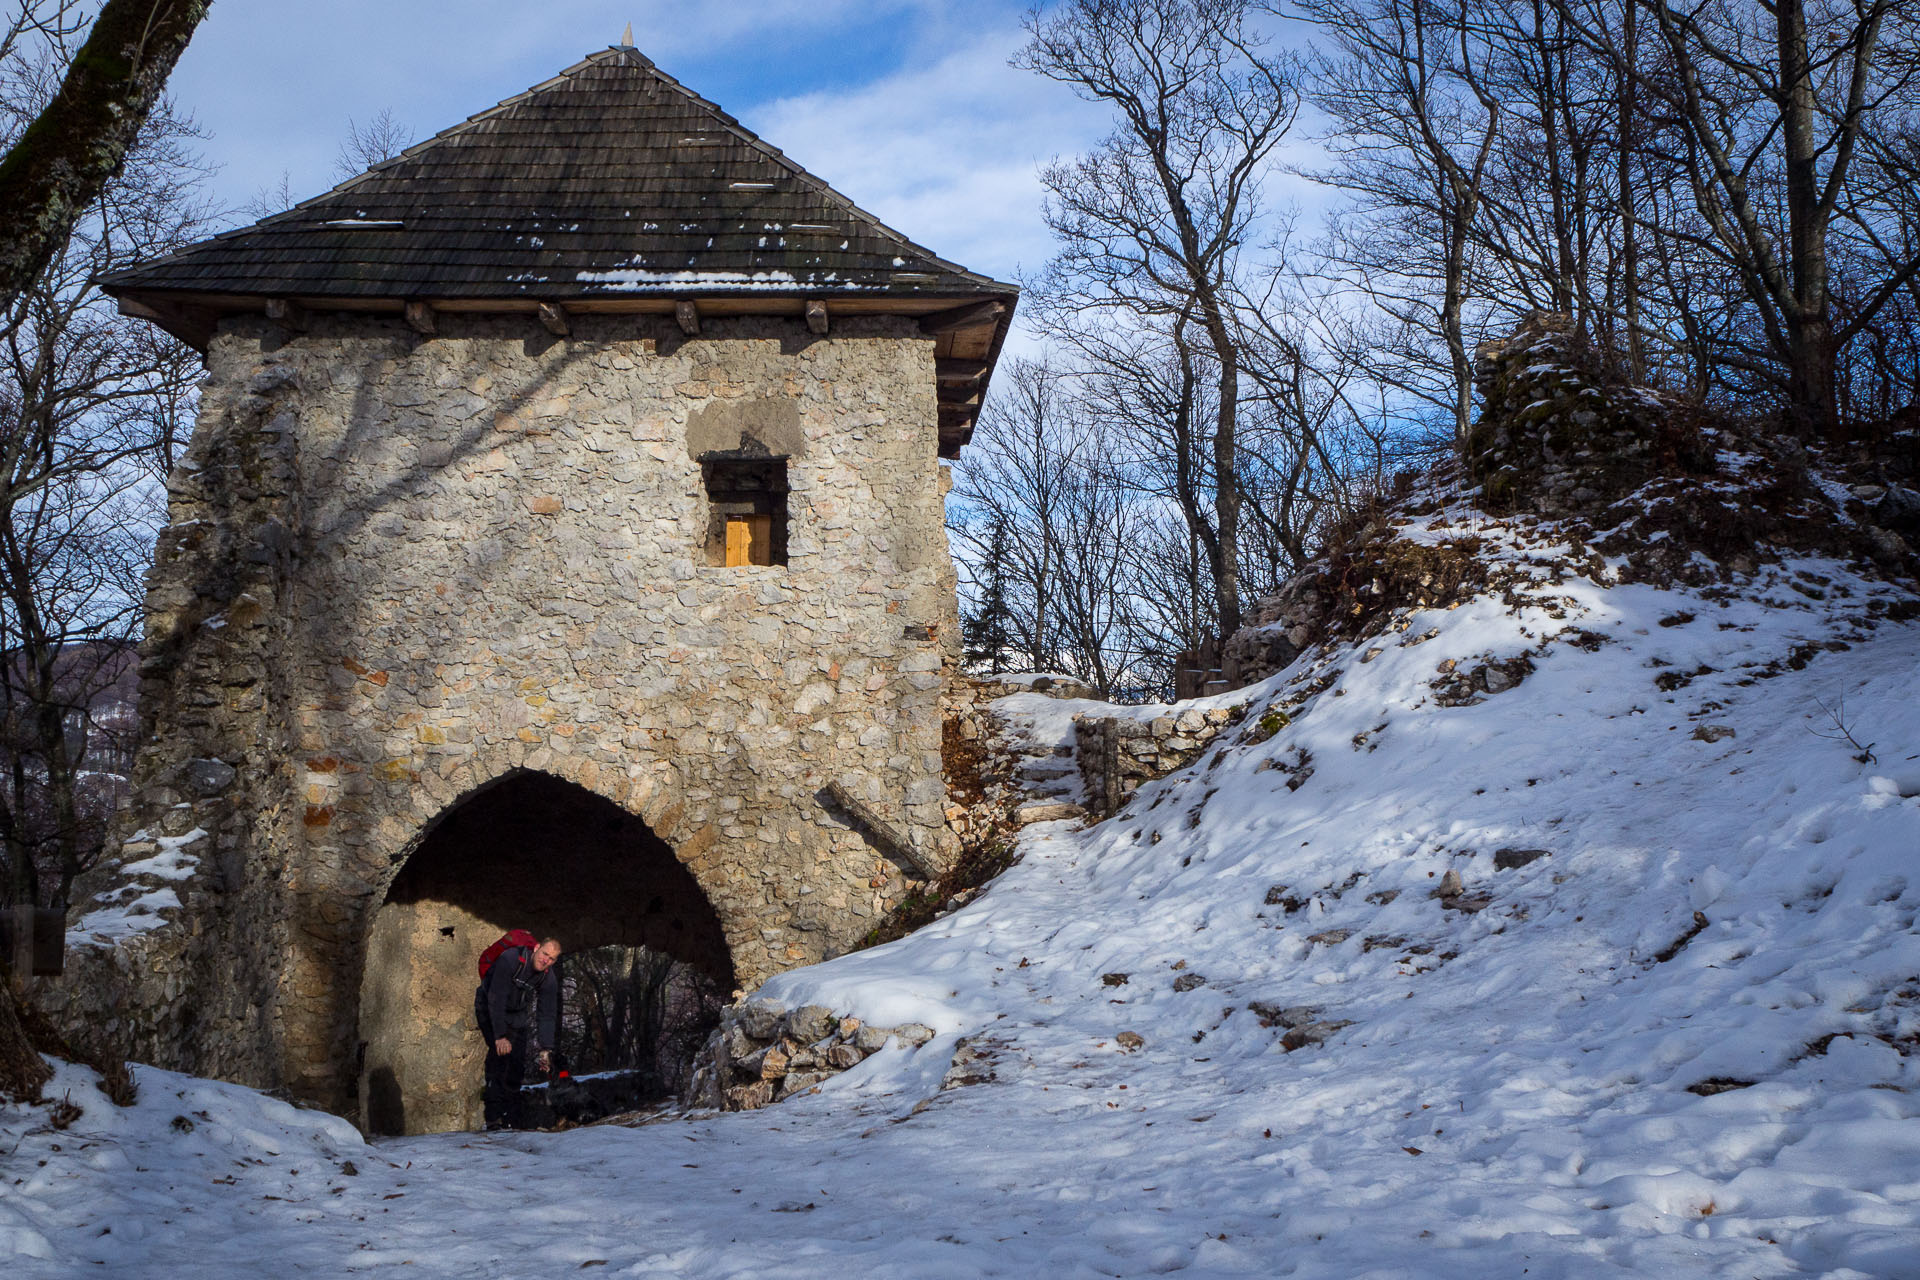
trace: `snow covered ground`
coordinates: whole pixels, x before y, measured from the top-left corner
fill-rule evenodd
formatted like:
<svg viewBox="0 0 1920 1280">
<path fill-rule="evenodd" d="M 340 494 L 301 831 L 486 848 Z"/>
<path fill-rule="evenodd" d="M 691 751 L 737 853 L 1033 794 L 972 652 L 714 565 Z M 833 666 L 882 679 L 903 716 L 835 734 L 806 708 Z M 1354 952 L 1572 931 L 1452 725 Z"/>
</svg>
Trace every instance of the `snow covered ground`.
<svg viewBox="0 0 1920 1280">
<path fill-rule="evenodd" d="M 1082 1277 L 1158 1274 L 1348 1277 L 1920 1276 L 1920 625 L 1867 618 L 1878 587 L 1829 562 L 1792 561 L 1729 596 L 1553 578 L 1550 551 L 1493 524 L 1477 529 L 1542 580 L 1518 609 L 1489 598 L 1413 615 L 1401 631 L 1303 661 L 1236 699 L 1252 711 L 1199 766 L 1148 786 L 1122 815 L 1082 832 L 1059 823 L 1028 829 L 1024 860 L 971 905 L 900 942 L 776 979 L 763 994 L 941 1033 L 922 1050 L 888 1049 L 811 1095 L 761 1111 L 542 1135 L 457 1135 L 364 1143 L 346 1124 L 232 1087 L 141 1069 L 139 1104 L 120 1112 L 68 1066 L 50 1091 L 83 1108 L 64 1130 L 41 1108 L 0 1111 L 0 1248 L 11 1276 L 492 1275 Z M 1525 653 L 1534 669 L 1516 686 L 1463 707 L 1437 704 L 1435 681 Z M 992 1082 L 937 1090 L 961 1037 L 991 1055 Z M 1291 701 L 1290 723 L 1252 744 L 1267 706 Z"/>
</svg>

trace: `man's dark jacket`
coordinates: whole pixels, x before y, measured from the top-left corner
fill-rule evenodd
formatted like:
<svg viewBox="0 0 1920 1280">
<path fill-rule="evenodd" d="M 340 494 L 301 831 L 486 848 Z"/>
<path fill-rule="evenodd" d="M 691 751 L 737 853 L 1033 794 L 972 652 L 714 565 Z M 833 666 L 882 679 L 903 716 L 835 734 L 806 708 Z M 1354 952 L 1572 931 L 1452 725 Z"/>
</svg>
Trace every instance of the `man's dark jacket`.
<svg viewBox="0 0 1920 1280">
<path fill-rule="evenodd" d="M 555 1045 L 558 1004 L 558 965 L 551 966 L 543 973 L 537 971 L 532 962 L 532 949 L 522 947 L 507 949 L 496 959 L 477 993 L 476 1015 L 484 1011 L 483 1028 L 489 1041 L 505 1037 L 519 1039 L 514 1033 L 524 1033 L 531 1027 L 533 1006 L 538 1003 L 539 1023 L 535 1046 L 541 1050 L 551 1050 Z"/>
</svg>

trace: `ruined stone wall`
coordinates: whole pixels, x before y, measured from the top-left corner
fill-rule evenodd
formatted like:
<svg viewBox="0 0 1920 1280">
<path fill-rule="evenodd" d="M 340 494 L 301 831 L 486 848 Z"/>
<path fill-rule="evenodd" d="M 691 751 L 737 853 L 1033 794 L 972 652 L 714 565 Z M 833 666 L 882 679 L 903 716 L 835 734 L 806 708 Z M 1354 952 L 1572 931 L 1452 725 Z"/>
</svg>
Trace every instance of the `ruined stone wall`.
<svg viewBox="0 0 1920 1280">
<path fill-rule="evenodd" d="M 1098 818 L 1112 816 L 1142 783 L 1160 778 L 1193 762 L 1228 726 L 1238 719 L 1242 708 L 1215 708 L 1203 711 L 1191 707 L 1150 719 L 1076 714 L 1074 754 L 1086 798 L 1086 809 Z"/>
<path fill-rule="evenodd" d="M 171 514 L 151 576 L 142 693 L 148 732 L 119 864 L 133 861 L 153 836 L 207 832 L 182 848 L 170 924 L 115 946 L 84 947 L 45 1002 L 67 1021 L 119 1034 L 141 1059 L 269 1087 L 348 1110 L 359 1066 L 358 1009 L 371 918 L 425 828 L 462 797 L 516 770 L 542 770 L 608 799 L 663 838 L 712 901 L 741 984 L 835 953 L 906 890 L 905 871 L 820 807 L 820 788 L 838 780 L 905 832 L 932 866 L 952 856 L 941 776 L 940 674 L 953 638 L 954 580 L 942 528 L 931 344 L 907 320 L 836 320 L 831 337 L 813 338 L 798 320 L 711 319 L 698 339 L 651 317 L 576 317 L 573 338 L 557 340 L 531 320 L 442 315 L 439 336 L 423 338 L 396 320 L 320 316 L 304 335 L 249 320 L 225 323 L 212 345 L 199 427 L 170 484 Z M 710 568 L 699 452 L 758 449 L 791 455 L 787 567 Z M 110 865 L 85 884 L 79 918 L 126 891 Z"/>
</svg>

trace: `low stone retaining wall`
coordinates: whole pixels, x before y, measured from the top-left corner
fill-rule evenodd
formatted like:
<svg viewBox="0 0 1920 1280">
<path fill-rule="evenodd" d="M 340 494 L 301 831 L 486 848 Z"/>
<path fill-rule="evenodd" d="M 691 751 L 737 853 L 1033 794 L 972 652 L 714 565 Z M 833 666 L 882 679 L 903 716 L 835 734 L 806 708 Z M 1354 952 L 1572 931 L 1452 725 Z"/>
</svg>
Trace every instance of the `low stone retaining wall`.
<svg viewBox="0 0 1920 1280">
<path fill-rule="evenodd" d="M 1191 708 L 1149 720 L 1080 714 L 1073 717 L 1076 733 L 1075 755 L 1087 798 L 1086 807 L 1097 819 L 1112 815 L 1143 782 L 1159 778 L 1191 763 L 1242 714 L 1244 708 L 1219 708 L 1203 711 Z"/>
</svg>

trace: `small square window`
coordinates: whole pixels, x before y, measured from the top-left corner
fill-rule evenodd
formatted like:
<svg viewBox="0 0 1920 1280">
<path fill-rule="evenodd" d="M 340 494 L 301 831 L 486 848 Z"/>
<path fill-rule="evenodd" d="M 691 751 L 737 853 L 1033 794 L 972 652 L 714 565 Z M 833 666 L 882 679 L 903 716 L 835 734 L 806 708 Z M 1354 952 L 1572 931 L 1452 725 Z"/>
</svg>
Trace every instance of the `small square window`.
<svg viewBox="0 0 1920 1280">
<path fill-rule="evenodd" d="M 708 454 L 700 462 L 709 505 L 707 563 L 712 566 L 787 565 L 787 459 Z"/>
</svg>

